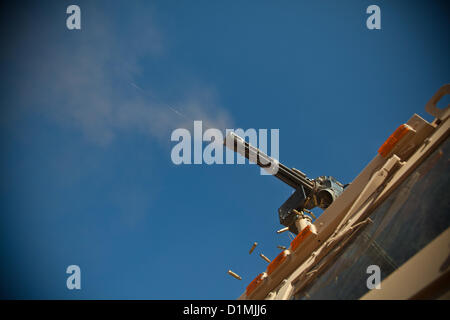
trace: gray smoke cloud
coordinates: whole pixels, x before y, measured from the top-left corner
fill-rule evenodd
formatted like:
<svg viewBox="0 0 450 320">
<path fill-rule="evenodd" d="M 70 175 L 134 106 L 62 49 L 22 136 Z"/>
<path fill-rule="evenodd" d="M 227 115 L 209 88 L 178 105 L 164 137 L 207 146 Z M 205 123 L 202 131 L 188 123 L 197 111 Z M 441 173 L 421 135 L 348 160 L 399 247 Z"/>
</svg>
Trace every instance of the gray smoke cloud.
<svg viewBox="0 0 450 320">
<path fill-rule="evenodd" d="M 177 83 L 177 88 L 183 87 L 182 92 L 176 92 L 169 102 L 160 98 L 156 89 L 145 87 L 135 79 L 146 75 L 141 72 L 142 63 L 150 59 L 156 59 L 164 56 L 167 51 L 163 35 L 153 23 L 151 12 L 141 10 L 139 7 L 129 8 L 120 20 L 116 20 L 100 10 L 82 10 L 82 31 L 55 30 L 53 25 L 40 24 L 40 30 L 36 31 L 30 21 L 23 26 L 21 37 L 10 48 L 6 55 L 18 62 L 14 74 L 9 80 L 15 106 L 11 114 L 16 116 L 31 111 L 38 113 L 60 125 L 78 130 L 90 141 L 102 145 L 107 145 L 113 141 L 115 136 L 127 131 L 138 132 L 163 141 L 170 141 L 170 132 L 177 127 L 192 127 L 192 120 L 203 120 L 208 126 L 223 129 L 231 124 L 231 118 L 227 111 L 219 106 L 216 92 L 212 86 L 203 85 L 192 75 L 193 82 L 197 85 Z M 121 28 L 121 24 L 126 22 L 126 28 Z M 61 24 L 60 28 L 65 28 L 65 24 Z M 87 11 L 90 15 L 83 15 Z"/>
</svg>

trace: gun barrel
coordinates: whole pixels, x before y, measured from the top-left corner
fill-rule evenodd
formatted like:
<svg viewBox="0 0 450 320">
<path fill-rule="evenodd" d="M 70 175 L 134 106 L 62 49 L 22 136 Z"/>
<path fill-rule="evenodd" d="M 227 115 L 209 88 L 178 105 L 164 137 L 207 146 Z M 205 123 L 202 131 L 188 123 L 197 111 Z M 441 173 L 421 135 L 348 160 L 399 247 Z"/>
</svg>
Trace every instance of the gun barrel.
<svg viewBox="0 0 450 320">
<path fill-rule="evenodd" d="M 245 140 L 231 131 L 226 137 L 223 144 L 230 149 L 240 154 L 249 160 L 255 163 L 262 168 L 271 173 L 276 177 L 296 190 L 301 186 L 307 189 L 307 191 L 311 191 L 314 186 L 314 182 L 307 178 L 306 175 L 299 171 L 291 169 L 280 163 L 277 160 L 270 157 L 260 150 L 246 142 Z"/>
</svg>

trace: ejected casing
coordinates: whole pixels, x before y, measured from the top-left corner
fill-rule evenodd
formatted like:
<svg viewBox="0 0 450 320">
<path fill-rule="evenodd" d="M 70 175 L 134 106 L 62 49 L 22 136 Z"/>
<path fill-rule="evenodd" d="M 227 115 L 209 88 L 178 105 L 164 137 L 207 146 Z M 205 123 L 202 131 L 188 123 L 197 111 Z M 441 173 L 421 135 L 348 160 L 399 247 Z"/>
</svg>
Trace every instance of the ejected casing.
<svg viewBox="0 0 450 320">
<path fill-rule="evenodd" d="M 287 248 L 284 246 L 279 245 L 276 247 L 282 250 L 286 250 Z"/>
<path fill-rule="evenodd" d="M 257 242 L 254 242 L 249 252 L 250 255 L 254 250 L 258 244 Z"/>
<path fill-rule="evenodd" d="M 264 259 L 266 262 L 271 263 L 271 260 L 266 257 L 266 256 L 261 253 L 260 255 L 262 259 Z"/>
<path fill-rule="evenodd" d="M 289 229 L 290 228 L 286 227 L 284 228 L 283 228 L 279 230 L 275 231 L 279 234 L 282 233 L 289 230 Z"/>
<path fill-rule="evenodd" d="M 228 270 L 228 274 L 239 280 L 242 280 L 242 278 L 238 275 L 232 271 L 230 270 Z"/>
</svg>

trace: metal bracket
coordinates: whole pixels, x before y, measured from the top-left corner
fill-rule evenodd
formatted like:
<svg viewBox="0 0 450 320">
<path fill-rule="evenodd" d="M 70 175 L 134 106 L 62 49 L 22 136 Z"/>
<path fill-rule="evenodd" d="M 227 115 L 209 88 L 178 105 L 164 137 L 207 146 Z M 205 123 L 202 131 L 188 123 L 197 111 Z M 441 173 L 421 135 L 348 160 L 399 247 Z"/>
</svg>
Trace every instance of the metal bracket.
<svg viewBox="0 0 450 320">
<path fill-rule="evenodd" d="M 441 120 L 445 120 L 450 114 L 450 103 L 448 106 L 443 109 L 437 108 L 437 104 L 444 95 L 449 94 L 450 94 L 450 84 L 446 84 L 439 88 L 438 90 L 428 102 L 425 107 L 425 109 L 428 113 Z"/>
</svg>

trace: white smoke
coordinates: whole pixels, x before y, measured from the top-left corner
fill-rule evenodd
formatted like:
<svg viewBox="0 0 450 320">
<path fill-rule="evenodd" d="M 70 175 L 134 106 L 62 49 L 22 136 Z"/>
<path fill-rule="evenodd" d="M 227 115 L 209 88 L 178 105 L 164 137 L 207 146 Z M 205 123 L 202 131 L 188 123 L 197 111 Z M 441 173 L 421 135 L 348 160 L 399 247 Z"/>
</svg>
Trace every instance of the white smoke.
<svg viewBox="0 0 450 320">
<path fill-rule="evenodd" d="M 178 83 L 177 88 L 184 87 L 183 92 L 175 92 L 175 96 L 168 101 L 152 89 L 142 85 L 135 79 L 146 76 L 139 71 L 143 62 L 164 56 L 166 50 L 162 34 L 152 22 L 151 14 L 148 10 L 144 13 L 137 7 L 123 15 L 120 21 L 111 21 L 107 14 L 100 11 L 90 10 L 91 17 L 86 17 L 82 8 L 82 30 L 58 32 L 43 24 L 40 32 L 36 33 L 31 23 L 25 26 L 16 50 L 25 57 L 21 61 L 16 75 L 11 79 L 19 109 L 14 111 L 27 112 L 31 110 L 45 116 L 62 126 L 81 131 L 89 141 L 102 145 L 106 145 L 112 142 L 115 136 L 127 131 L 134 131 L 167 141 L 170 140 L 170 133 L 174 128 L 193 125 L 191 120 L 203 120 L 206 125 L 223 129 L 231 122 L 230 117 L 224 109 L 218 106 L 216 94 L 211 86 L 184 84 Z M 63 37 L 70 37 L 74 42 L 68 41 Z M 126 32 L 121 26 L 126 23 Z"/>
</svg>

